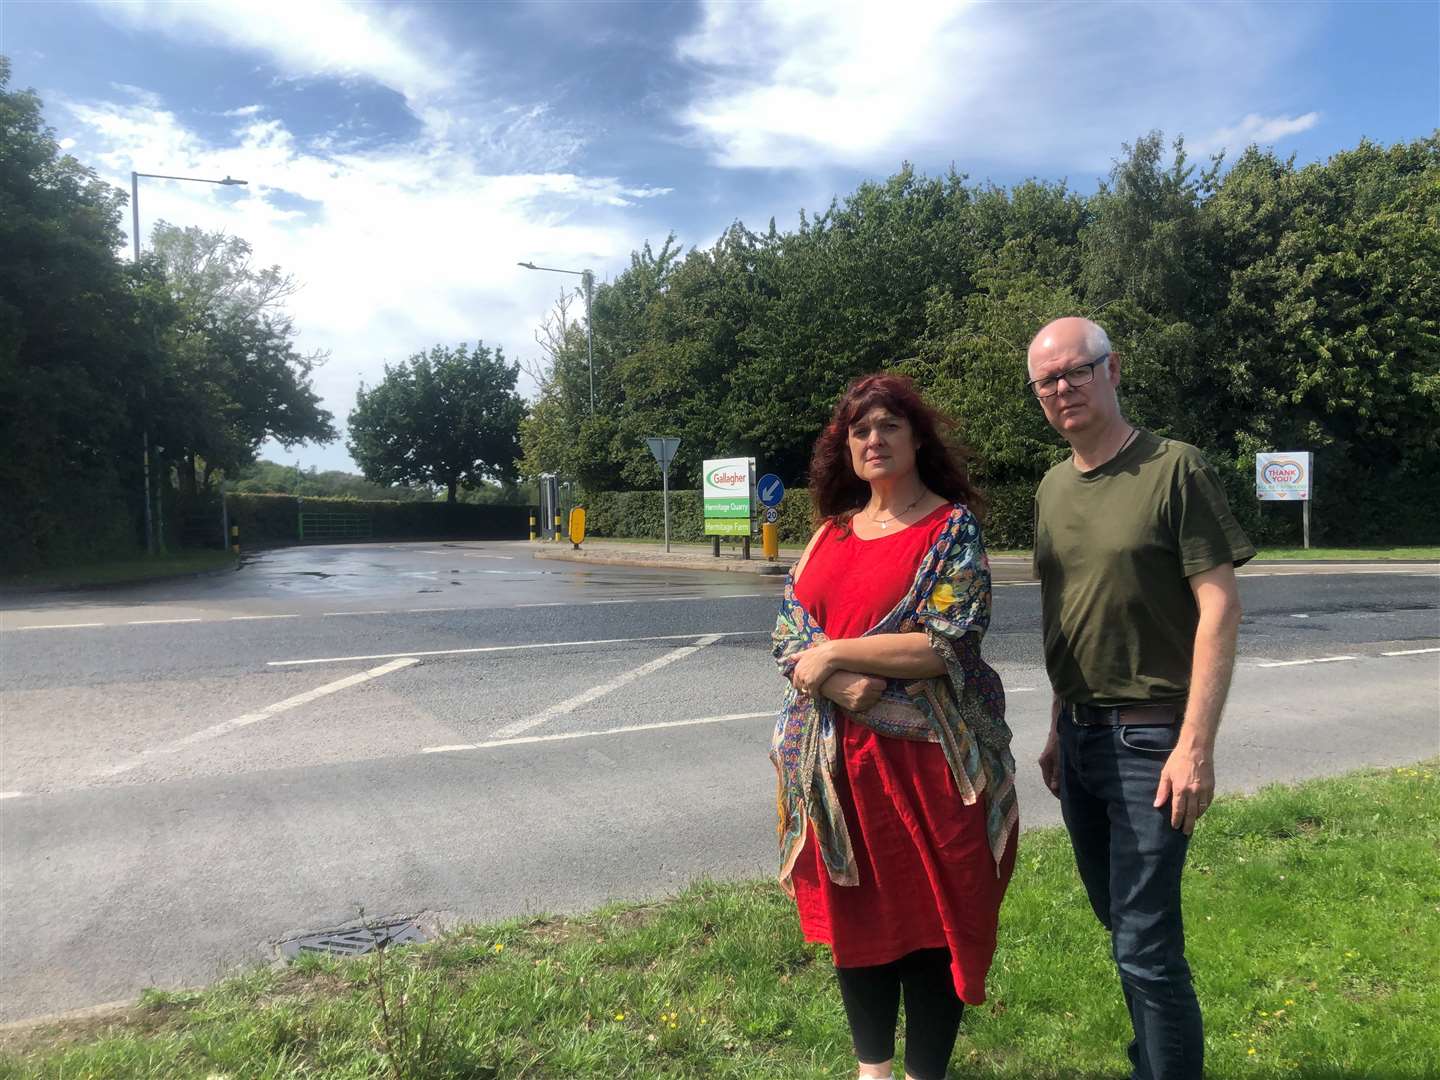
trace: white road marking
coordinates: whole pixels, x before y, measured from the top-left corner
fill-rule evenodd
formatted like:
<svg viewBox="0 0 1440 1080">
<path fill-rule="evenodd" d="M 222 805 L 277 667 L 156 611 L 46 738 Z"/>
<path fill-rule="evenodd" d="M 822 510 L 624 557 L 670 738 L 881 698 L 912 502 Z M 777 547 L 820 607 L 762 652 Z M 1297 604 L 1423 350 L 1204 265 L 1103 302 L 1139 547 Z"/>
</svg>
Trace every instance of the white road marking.
<svg viewBox="0 0 1440 1080">
<path fill-rule="evenodd" d="M 193 623 L 203 621 L 198 617 L 188 617 L 186 618 L 152 619 L 153 620 L 133 620 L 127 621 L 126 625 L 153 625 L 187 623 Z"/>
<path fill-rule="evenodd" d="M 1268 661 L 1260 662 L 1256 666 L 1262 668 L 1270 668 L 1356 660 L 1358 657 L 1351 655 L 1339 655 L 1333 656 L 1283 661 Z"/>
<path fill-rule="evenodd" d="M 422 748 L 421 752 L 429 754 L 485 749 L 513 745 L 532 744 L 588 738 L 661 729 L 694 726 L 775 716 L 779 709 L 762 712 L 732 714 L 676 721 L 667 721 L 650 724 L 628 725 L 604 730 L 497 739 L 476 743 L 447 745 Z"/>
<path fill-rule="evenodd" d="M 298 618 L 302 616 L 298 613 L 292 614 L 274 614 L 252 615 L 233 616 L 229 617 L 228 621 L 249 621 L 264 620 L 285 619 Z"/>
<path fill-rule="evenodd" d="M 80 628 L 98 628 L 107 625 L 101 622 L 88 622 L 86 623 L 56 624 L 40 624 L 15 627 L 6 629 L 21 630 L 38 630 Z"/>
<path fill-rule="evenodd" d="M 718 641 L 721 635 L 714 634 L 701 637 L 692 645 L 678 648 L 642 665 L 546 709 L 528 718 L 505 725 L 495 731 L 495 736 L 502 739 L 514 737 L 567 714 L 647 675 L 685 658 Z"/>
<path fill-rule="evenodd" d="M 1307 614 L 1292 613 L 1290 617 L 1298 619 L 1308 619 L 1310 616 Z"/>
<path fill-rule="evenodd" d="M 1425 648 L 1382 652 L 1381 655 L 1389 657 L 1434 653 L 1440 653 L 1440 647 L 1429 647 Z"/>
<path fill-rule="evenodd" d="M 100 773 L 100 777 L 112 777 L 139 767 L 154 757 L 174 753 L 196 744 L 214 739 L 323 697 L 415 664 L 419 661 L 412 657 L 406 657 L 369 670 L 345 677 L 293 696 L 254 712 L 210 726 L 167 744 L 146 750 L 140 755 Z"/>
<path fill-rule="evenodd" d="M 20 791 L 10 791 L 6 792 L 0 792 L 0 800 L 24 797 L 25 793 Z"/>
<path fill-rule="evenodd" d="M 1026 686 L 1027 687 L 1020 687 L 1006 688 L 1006 693 L 1017 693 L 1034 692 L 1038 688 Z"/>
<path fill-rule="evenodd" d="M 405 613 L 432 613 L 464 610 L 466 609 L 447 608 L 433 607 L 431 608 L 407 609 Z"/>
<path fill-rule="evenodd" d="M 515 557 L 509 556 L 503 556 L 472 553 L 461 553 L 468 558 L 487 559 L 513 561 Z"/>
<path fill-rule="evenodd" d="M 344 611 L 322 612 L 322 617 L 343 616 L 378 615 L 390 613 L 386 610 L 369 610 L 365 611 Z"/>
<path fill-rule="evenodd" d="M 266 666 L 291 666 L 390 659 L 400 657 L 413 657 L 479 654 L 499 652 L 574 647 L 581 646 L 638 643 L 655 641 L 694 640 L 703 635 L 690 633 L 609 639 L 593 639 L 573 641 L 490 646 L 420 651 L 414 650 L 384 654 L 268 661 Z M 767 630 L 724 632 L 708 635 L 717 638 L 764 635 L 768 637 L 771 632 Z"/>
<path fill-rule="evenodd" d="M 567 602 L 544 602 L 540 603 L 530 603 L 514 605 L 515 608 L 529 608 L 548 607 L 565 606 Z"/>
</svg>

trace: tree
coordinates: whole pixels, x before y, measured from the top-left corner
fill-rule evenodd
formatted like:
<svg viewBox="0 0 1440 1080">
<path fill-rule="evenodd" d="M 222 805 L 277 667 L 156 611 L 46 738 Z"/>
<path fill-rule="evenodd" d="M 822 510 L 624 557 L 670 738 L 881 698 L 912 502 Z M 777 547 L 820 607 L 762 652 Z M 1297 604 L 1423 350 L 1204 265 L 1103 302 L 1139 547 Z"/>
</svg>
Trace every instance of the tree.
<svg viewBox="0 0 1440 1080">
<path fill-rule="evenodd" d="M 448 502 L 455 503 L 459 486 L 476 487 L 488 480 L 514 481 L 520 452 L 519 429 L 526 410 L 515 389 L 519 368 L 506 363 L 501 348 L 492 350 L 478 342 L 472 350 L 463 343 L 453 349 L 438 345 L 397 365 L 386 365 L 383 381 L 372 389 L 360 388 L 350 417 L 348 449 L 370 482 L 384 484 L 435 484 L 446 488 Z"/>
<path fill-rule="evenodd" d="M 208 485 L 211 472 L 218 468 L 232 474 L 253 462 L 261 443 L 271 438 L 288 447 L 305 441 L 328 442 L 337 438 L 330 413 L 321 407 L 310 380 L 313 369 L 324 360 L 323 354 L 302 355 L 293 347 L 296 331 L 283 303 L 299 286 L 277 267 L 257 268 L 251 264 L 251 246 L 242 238 L 195 228 L 178 228 L 161 221 L 154 228 L 148 269 L 160 276 L 149 285 L 148 302 L 162 328 L 155 333 L 158 364 L 148 393 L 156 443 L 165 447 L 165 457 L 176 463 L 183 493 L 191 497 Z"/>
<path fill-rule="evenodd" d="M 41 100 L 31 91 L 9 91 L 9 60 L 0 56 L 0 490 L 5 491 L 5 510 L 0 515 L 0 560 L 14 568 L 61 560 L 112 546 L 130 547 L 139 534 L 141 438 L 135 405 L 145 357 L 137 349 L 128 268 L 117 259 L 124 195 L 60 149 L 41 117 Z"/>
</svg>

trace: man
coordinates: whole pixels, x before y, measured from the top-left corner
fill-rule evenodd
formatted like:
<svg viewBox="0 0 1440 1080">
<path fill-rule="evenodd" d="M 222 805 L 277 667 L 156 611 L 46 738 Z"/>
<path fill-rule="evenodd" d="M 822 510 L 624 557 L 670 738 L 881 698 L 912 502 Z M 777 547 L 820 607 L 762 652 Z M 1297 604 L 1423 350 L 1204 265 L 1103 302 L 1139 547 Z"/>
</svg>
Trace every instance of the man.
<svg viewBox="0 0 1440 1080">
<path fill-rule="evenodd" d="M 1199 1080 L 1203 1070 L 1203 1025 L 1184 951 L 1180 882 L 1190 834 L 1214 795 L 1213 746 L 1232 671 L 1241 611 L 1233 568 L 1254 556 L 1254 549 L 1234 520 L 1216 474 L 1194 447 L 1140 430 L 1124 419 L 1117 398 L 1122 364 L 1101 327 L 1086 319 L 1065 317 L 1042 328 L 1028 350 L 1029 385 L 1050 423 L 1070 445 L 1073 454 L 1047 473 L 1036 492 L 1035 571 L 1040 580 L 1046 664 L 1054 692 L 1051 733 L 1039 761 L 1045 782 L 1059 798 L 1078 867 L 1094 911 L 1109 932 L 1135 1036 L 1129 1048 L 1133 1080 Z"/>
</svg>

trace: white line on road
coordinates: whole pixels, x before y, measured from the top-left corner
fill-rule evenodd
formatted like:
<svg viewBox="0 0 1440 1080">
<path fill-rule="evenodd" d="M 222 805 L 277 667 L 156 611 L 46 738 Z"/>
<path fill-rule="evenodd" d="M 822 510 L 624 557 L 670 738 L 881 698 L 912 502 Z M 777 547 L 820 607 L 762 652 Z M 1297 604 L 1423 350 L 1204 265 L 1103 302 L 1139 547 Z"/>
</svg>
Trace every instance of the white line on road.
<svg viewBox="0 0 1440 1080">
<path fill-rule="evenodd" d="M 407 657 L 340 679 L 283 700 L 252 713 L 248 713 L 201 730 L 162 746 L 148 749 L 138 756 L 102 772 L 101 777 L 113 777 L 142 765 L 155 756 L 175 753 L 187 747 L 213 739 L 303 705 L 322 697 L 374 679 L 417 663 L 418 659 Z"/>
<path fill-rule="evenodd" d="M 1038 689 L 1035 687 L 1024 686 L 1026 687 L 1020 687 L 1006 688 L 1006 693 L 1018 693 L 1033 692 Z"/>
<path fill-rule="evenodd" d="M 267 620 L 300 618 L 300 614 L 296 613 L 294 614 L 273 614 L 251 615 L 231 616 L 228 621 L 246 621 Z"/>
<path fill-rule="evenodd" d="M 150 620 L 133 620 L 127 621 L 126 625 L 154 625 L 188 623 L 193 623 L 202 621 L 201 617 L 188 617 L 186 618 L 152 619 Z"/>
<path fill-rule="evenodd" d="M 368 610 L 366 611 L 341 611 L 323 612 L 322 616 L 328 617 L 333 616 L 349 616 L 389 614 L 388 610 Z"/>
<path fill-rule="evenodd" d="M 1260 662 L 1256 666 L 1262 668 L 1270 668 L 1347 661 L 1359 659 L 1352 655 L 1338 655 L 1333 656 L 1283 661 L 1268 661 Z"/>
<path fill-rule="evenodd" d="M 80 628 L 93 628 L 104 627 L 106 624 L 99 622 L 88 622 L 86 623 L 56 624 L 41 624 L 15 627 L 9 629 L 20 630 L 40 630 L 57 629 Z"/>
<path fill-rule="evenodd" d="M 500 739 L 470 744 L 456 744 L 421 748 L 423 753 L 430 754 L 485 749 L 506 746 L 562 741 L 661 729 L 694 726 L 775 716 L 777 709 L 763 712 L 731 714 L 677 721 L 667 721 L 650 724 L 630 725 L 602 730 Z"/>
<path fill-rule="evenodd" d="M 10 791 L 6 792 L 0 792 L 0 800 L 23 797 L 26 793 L 19 791 Z"/>
<path fill-rule="evenodd" d="M 1292 613 L 1290 617 L 1300 619 L 1307 619 L 1310 617 L 1309 614 L 1297 613 Z"/>
<path fill-rule="evenodd" d="M 542 602 L 538 603 L 530 603 L 514 605 L 515 608 L 529 608 L 548 607 L 565 606 L 567 602 Z"/>
<path fill-rule="evenodd" d="M 503 726 L 495 731 L 496 737 L 504 739 L 518 736 L 534 728 L 565 715 L 610 693 L 638 679 L 685 658 L 718 641 L 721 635 L 713 634 L 699 638 L 693 645 L 678 648 L 610 680 L 552 706 L 533 716 Z"/>
<path fill-rule="evenodd" d="M 268 661 L 266 666 L 295 666 L 330 663 L 368 661 L 405 657 L 481 654 L 499 652 L 601 645 L 639 643 L 657 641 L 694 640 L 703 635 L 692 633 L 621 638 L 490 646 L 420 651 L 414 650 L 384 654 Z M 716 638 L 770 635 L 768 630 L 724 632 L 707 635 Z"/>
<path fill-rule="evenodd" d="M 1383 652 L 1382 651 L 1381 656 L 1401 656 L 1434 653 L 1440 653 L 1440 647 L 1424 648 Z"/>
</svg>

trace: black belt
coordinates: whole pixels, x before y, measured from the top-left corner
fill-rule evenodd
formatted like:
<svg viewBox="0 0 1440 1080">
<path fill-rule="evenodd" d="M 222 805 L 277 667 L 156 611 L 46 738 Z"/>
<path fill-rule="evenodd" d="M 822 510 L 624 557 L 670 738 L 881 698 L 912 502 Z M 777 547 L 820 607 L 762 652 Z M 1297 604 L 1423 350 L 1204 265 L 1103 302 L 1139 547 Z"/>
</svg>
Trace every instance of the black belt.
<svg viewBox="0 0 1440 1080">
<path fill-rule="evenodd" d="M 1166 703 L 1158 704 L 1136 704 L 1102 707 L 1085 704 L 1070 705 L 1071 720 L 1078 726 L 1173 725 L 1183 720 L 1184 704 Z"/>
</svg>

